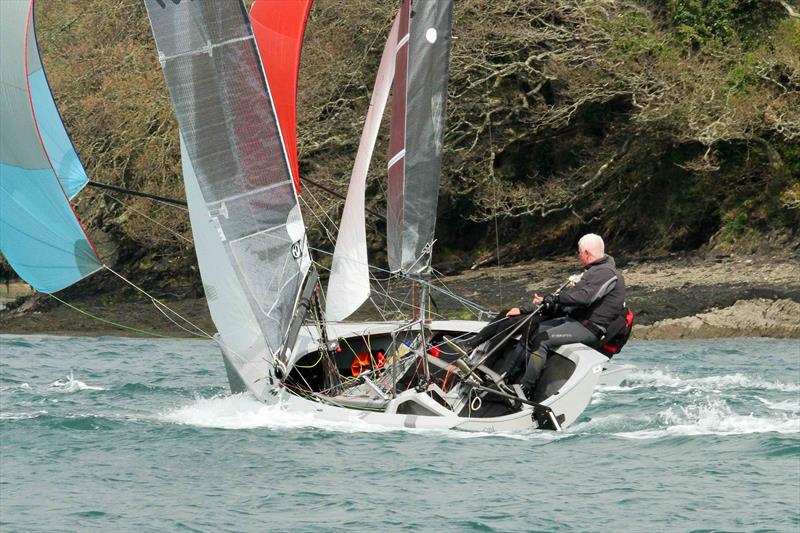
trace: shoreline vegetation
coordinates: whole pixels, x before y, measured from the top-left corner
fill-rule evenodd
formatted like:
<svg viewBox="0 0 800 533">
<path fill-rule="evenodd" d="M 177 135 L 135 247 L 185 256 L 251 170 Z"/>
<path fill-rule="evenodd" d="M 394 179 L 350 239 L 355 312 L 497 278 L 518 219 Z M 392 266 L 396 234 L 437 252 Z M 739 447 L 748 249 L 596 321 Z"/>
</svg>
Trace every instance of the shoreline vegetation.
<svg viewBox="0 0 800 533">
<path fill-rule="evenodd" d="M 777 255 L 676 254 L 654 259 L 618 260 L 628 287 L 627 302 L 637 315 L 634 338 L 659 340 L 746 337 L 800 338 L 800 258 L 796 252 Z M 193 337 L 171 320 L 190 330 L 194 328 L 167 311 L 161 311 L 139 293 L 106 285 L 103 292 L 92 292 L 83 287 L 57 294 L 60 299 L 80 310 L 73 309 L 43 294 L 20 297 L 0 314 L 0 333 L 105 336 L 144 336 Z M 497 310 L 519 304 L 533 292 L 550 292 L 569 276 L 581 270 L 574 257 L 566 256 L 496 268 L 486 266 L 439 278 L 450 290 L 491 310 Z M 167 287 L 158 290 L 145 288 L 154 296 L 209 335 L 215 331 L 202 295 Z M 439 313 L 449 318 L 470 318 L 460 306 L 442 296 L 435 298 Z M 372 305 L 366 304 L 352 319 L 365 320 L 378 318 Z M 137 330 L 123 329 L 90 317 L 85 313 Z M 400 296 L 409 287 L 397 286 L 391 291 Z"/>
<path fill-rule="evenodd" d="M 553 1 L 549 0 L 456 2 L 435 260 L 448 288 L 494 311 L 521 303 L 533 292 L 548 293 L 579 268 L 573 253 L 578 236 L 590 232 L 601 234 L 627 278 L 630 306 L 637 314 L 636 338 L 686 338 L 747 335 L 796 337 L 800 287 L 800 12 L 786 1 L 688 0 Z M 48 77 L 60 114 L 93 181 L 172 198 L 184 198 L 177 127 L 142 1 L 119 0 L 112 9 L 104 0 L 36 2 L 36 31 Z M 316 0 L 303 44 L 298 93 L 298 144 L 301 176 L 335 191 L 346 191 L 384 40 L 397 7 L 396 0 Z M 208 333 L 213 332 L 195 259 L 187 212 L 172 206 L 88 187 L 72 203 L 103 261 Z M 178 319 L 107 272 L 101 272 L 56 295 L 69 304 L 102 319 L 160 335 L 190 336 L 170 321 Z M 41 294 L 12 302 L 0 315 L 0 333 L 127 334 Z M 304 213 L 310 243 L 329 252 L 342 202 L 310 186 L 303 187 Z M 388 120 L 386 116 L 367 185 L 367 208 L 384 211 Z M 385 265 L 385 222 L 368 215 L 367 232 L 371 262 Z M 0 284 L 11 290 L 15 275 L 0 256 Z M 468 318 L 443 298 L 436 298 L 441 313 L 452 318 Z M 409 285 L 393 284 L 390 290 L 406 299 Z M 330 257 L 319 256 L 321 271 L 330 265 Z M 371 318 L 367 310 L 353 319 Z"/>
</svg>

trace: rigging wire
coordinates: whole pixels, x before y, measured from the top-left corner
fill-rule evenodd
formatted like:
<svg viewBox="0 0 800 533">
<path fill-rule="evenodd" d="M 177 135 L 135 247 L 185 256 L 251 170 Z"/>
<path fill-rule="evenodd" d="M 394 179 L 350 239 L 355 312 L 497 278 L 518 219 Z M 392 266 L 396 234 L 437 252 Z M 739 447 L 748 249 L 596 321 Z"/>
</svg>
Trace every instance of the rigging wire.
<svg viewBox="0 0 800 533">
<path fill-rule="evenodd" d="M 198 326 L 156 298 L 140 287 L 117 272 L 107 265 L 103 263 L 103 267 L 113 274 L 121 279 L 141 293 L 150 298 L 152 302 L 160 304 L 174 315 L 192 327 L 206 337 L 213 340 L 213 336 L 208 333 Z"/>
<path fill-rule="evenodd" d="M 346 196 L 325 186 L 306 177 L 300 177 L 301 181 L 306 182 L 341 200 L 346 201 Z M 384 221 L 386 220 L 386 216 L 367 207 L 363 209 L 368 213 L 379 218 Z"/>
<path fill-rule="evenodd" d="M 100 322 L 125 330 L 160 338 L 172 338 L 170 336 L 147 331 L 108 320 L 100 317 L 69 303 L 50 293 L 46 293 L 52 298 L 64 305 L 82 314 Z"/>
<path fill-rule="evenodd" d="M 489 312 L 480 305 L 468 299 L 458 295 L 447 288 L 443 288 L 433 284 L 429 281 L 399 273 L 394 273 L 387 269 L 369 264 L 368 267 L 372 270 L 376 270 L 391 275 L 385 280 L 388 282 L 399 279 L 415 282 L 426 285 L 431 289 L 453 299 L 466 306 L 471 306 L 483 312 Z M 309 245 L 309 249 L 317 253 L 325 255 L 333 255 L 332 253 Z M 321 270 L 330 271 L 330 268 L 325 267 L 317 263 Z M 378 293 L 384 296 L 388 296 L 388 289 L 383 293 Z M 405 301 L 394 298 L 393 299 L 405 304 Z M 371 275 L 372 280 L 377 280 Z"/>
<path fill-rule="evenodd" d="M 489 137 L 490 153 L 489 164 L 491 165 L 490 172 L 492 177 L 493 203 L 493 214 L 495 234 L 495 239 L 497 263 L 497 275 L 498 297 L 499 301 L 503 302 L 503 292 L 501 272 L 500 246 L 499 241 L 498 212 L 498 187 L 497 178 L 494 171 L 494 153 L 491 118 L 489 121 Z"/>
<path fill-rule="evenodd" d="M 155 308 L 166 318 L 177 327 L 182 330 L 191 335 L 196 336 L 202 338 L 208 338 L 207 335 L 200 334 L 192 331 L 184 327 L 168 315 L 161 307 L 165 305 L 155 300 L 151 300 Z M 168 308 L 166 308 L 172 312 L 175 312 Z M 208 337 L 209 338 L 213 337 Z"/>
<path fill-rule="evenodd" d="M 169 227 L 157 221 L 144 213 L 140 212 L 135 208 L 119 199 L 116 198 L 104 192 L 103 194 L 108 198 L 120 204 L 127 209 L 129 209 L 139 215 L 179 238 L 192 245 L 194 245 L 193 241 L 187 238 L 181 234 Z"/>
</svg>

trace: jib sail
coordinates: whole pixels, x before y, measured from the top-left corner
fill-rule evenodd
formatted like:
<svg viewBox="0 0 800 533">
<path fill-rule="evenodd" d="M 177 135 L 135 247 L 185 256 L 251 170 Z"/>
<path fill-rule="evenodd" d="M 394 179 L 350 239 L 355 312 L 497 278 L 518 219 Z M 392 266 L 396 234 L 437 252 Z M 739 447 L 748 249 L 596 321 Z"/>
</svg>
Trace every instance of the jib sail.
<svg viewBox="0 0 800 533">
<path fill-rule="evenodd" d="M 397 42 L 398 18 L 396 18 L 391 30 L 383 52 L 352 173 L 333 258 L 327 292 L 326 317 L 330 320 L 344 320 L 359 308 L 370 295 L 369 267 L 367 253 L 365 214 L 365 200 L 366 178 L 392 82 L 395 65 L 395 47 Z"/>
</svg>

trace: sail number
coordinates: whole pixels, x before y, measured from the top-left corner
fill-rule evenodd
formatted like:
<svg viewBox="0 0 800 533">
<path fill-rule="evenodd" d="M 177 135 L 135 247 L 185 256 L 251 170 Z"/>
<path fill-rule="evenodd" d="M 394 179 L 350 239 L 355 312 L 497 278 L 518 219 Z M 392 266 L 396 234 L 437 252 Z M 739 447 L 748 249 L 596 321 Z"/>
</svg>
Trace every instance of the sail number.
<svg viewBox="0 0 800 533">
<path fill-rule="evenodd" d="M 167 1 L 165 0 L 155 0 L 156 3 L 163 9 L 167 7 Z M 172 4 L 176 5 L 180 4 L 182 0 L 169 0 Z M 187 0 L 192 2 L 195 0 Z"/>
</svg>

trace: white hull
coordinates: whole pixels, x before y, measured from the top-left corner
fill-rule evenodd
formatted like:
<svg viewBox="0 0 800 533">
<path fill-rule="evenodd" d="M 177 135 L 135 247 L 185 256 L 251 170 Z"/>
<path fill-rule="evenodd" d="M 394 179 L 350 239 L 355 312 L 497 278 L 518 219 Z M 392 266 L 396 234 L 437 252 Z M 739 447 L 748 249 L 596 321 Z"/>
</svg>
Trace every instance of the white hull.
<svg viewBox="0 0 800 533">
<path fill-rule="evenodd" d="M 539 428 L 531 406 L 523 406 L 519 411 L 493 417 L 461 416 L 433 399 L 425 391 L 419 392 L 412 388 L 387 401 L 380 402 L 380 410 L 360 408 L 345 397 L 318 396 L 315 400 L 299 396 L 276 382 L 275 387 L 252 391 L 260 400 L 272 403 L 278 399 L 288 410 L 300 413 L 309 413 L 321 421 L 364 423 L 396 428 L 451 429 L 485 432 L 530 430 Z M 562 368 L 571 369 L 568 375 L 552 380 L 552 387 L 548 385 L 547 397 L 539 400 L 542 405 L 550 408 L 559 421 L 562 428 L 574 422 L 587 406 L 608 359 L 598 352 L 581 344 L 573 344 L 560 347 L 556 355 L 551 354 L 549 361 L 560 359 Z M 345 323 L 329 325 L 328 334 L 330 338 L 359 338 L 365 335 L 387 334 L 403 324 L 401 323 Z M 479 330 L 485 323 L 473 321 L 434 321 L 429 328 L 434 332 L 462 333 Z M 294 357 L 295 361 L 317 349 L 317 341 L 310 330 L 305 330 L 299 339 Z M 233 392 L 241 392 L 246 381 L 237 377 L 235 361 L 222 346 L 222 350 Z M 416 414 L 398 413 L 398 409 L 407 411 L 410 404 Z M 542 378 L 549 377 L 547 368 Z M 430 386 L 428 390 L 436 389 L 441 392 L 436 386 Z"/>
</svg>

